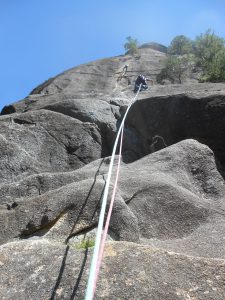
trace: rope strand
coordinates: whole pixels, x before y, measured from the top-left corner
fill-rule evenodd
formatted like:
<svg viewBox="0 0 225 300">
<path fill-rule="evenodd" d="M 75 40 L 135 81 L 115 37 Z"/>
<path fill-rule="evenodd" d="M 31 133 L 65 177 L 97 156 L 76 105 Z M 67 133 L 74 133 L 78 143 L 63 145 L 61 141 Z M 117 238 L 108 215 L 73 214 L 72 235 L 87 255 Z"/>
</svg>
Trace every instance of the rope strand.
<svg viewBox="0 0 225 300">
<path fill-rule="evenodd" d="M 116 194 L 117 186 L 119 175 L 121 160 L 122 147 L 123 137 L 123 133 L 124 125 L 122 128 L 120 141 L 120 145 L 118 163 L 117 168 L 116 177 L 112 194 L 110 204 L 104 230 L 102 236 L 98 260 L 96 268 L 95 281 L 95 288 L 96 288 L 98 277 L 102 260 L 103 256 L 104 249 L 107 235 L 110 221 L 113 207 L 114 202 Z"/>
<path fill-rule="evenodd" d="M 85 300 L 92 300 L 94 296 L 94 293 L 96 289 L 97 277 L 96 279 L 97 270 L 97 266 L 99 259 L 99 253 L 101 244 L 102 232 L 104 220 L 105 213 L 109 188 L 112 171 L 113 164 L 115 156 L 117 146 L 119 138 L 125 122 L 125 120 L 130 108 L 135 101 L 140 91 L 142 84 L 140 84 L 139 88 L 135 96 L 130 102 L 125 113 L 118 131 L 114 145 L 111 158 L 109 167 L 108 174 L 104 191 L 102 203 L 96 235 L 95 242 L 94 250 L 92 258 L 90 270 L 87 287 L 86 292 Z"/>
</svg>

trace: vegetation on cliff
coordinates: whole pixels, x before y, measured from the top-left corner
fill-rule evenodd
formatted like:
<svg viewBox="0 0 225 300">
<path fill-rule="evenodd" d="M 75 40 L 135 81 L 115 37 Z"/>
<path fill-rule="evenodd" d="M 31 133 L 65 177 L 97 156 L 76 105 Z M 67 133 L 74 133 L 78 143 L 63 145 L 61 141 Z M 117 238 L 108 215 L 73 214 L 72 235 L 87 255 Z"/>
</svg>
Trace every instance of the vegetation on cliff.
<svg viewBox="0 0 225 300">
<path fill-rule="evenodd" d="M 194 41 L 182 35 L 176 36 L 171 42 L 168 48 L 168 57 L 165 62 L 165 66 L 158 75 L 157 78 L 158 83 L 163 83 L 164 80 L 169 80 L 173 83 L 182 83 L 185 78 L 192 72 L 197 72 L 199 82 L 225 82 L 225 55 L 224 38 L 217 35 L 211 30 L 207 30 L 206 32 L 196 37 Z"/>
</svg>

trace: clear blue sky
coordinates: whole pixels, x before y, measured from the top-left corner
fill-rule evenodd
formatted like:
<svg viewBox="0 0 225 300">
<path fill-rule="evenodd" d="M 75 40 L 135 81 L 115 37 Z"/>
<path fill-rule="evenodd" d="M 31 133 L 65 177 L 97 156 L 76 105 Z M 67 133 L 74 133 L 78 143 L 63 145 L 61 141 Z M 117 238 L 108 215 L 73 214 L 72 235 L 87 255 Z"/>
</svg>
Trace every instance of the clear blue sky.
<svg viewBox="0 0 225 300">
<path fill-rule="evenodd" d="M 0 80 L 1 84 L 0 93 L 0 108 L 4 105 L 19 100 L 28 95 L 31 90 L 45 80 L 69 68 L 92 60 L 119 55 L 124 53 L 123 45 L 127 36 L 137 38 L 140 43 L 154 41 L 168 46 L 171 39 L 177 35 L 183 34 L 190 38 L 194 38 L 201 33 L 205 32 L 208 28 L 214 29 L 219 36 L 225 37 L 225 0 L 144 0 L 140 1 L 128 0 L 10 0 L 0 0 Z"/>
</svg>

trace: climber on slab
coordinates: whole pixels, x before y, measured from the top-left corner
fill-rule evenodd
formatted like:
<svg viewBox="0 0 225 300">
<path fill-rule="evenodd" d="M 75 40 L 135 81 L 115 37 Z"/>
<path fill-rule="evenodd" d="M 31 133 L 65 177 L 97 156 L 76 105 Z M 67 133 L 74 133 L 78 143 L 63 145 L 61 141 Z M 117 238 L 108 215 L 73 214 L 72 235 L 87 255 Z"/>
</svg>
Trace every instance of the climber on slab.
<svg viewBox="0 0 225 300">
<path fill-rule="evenodd" d="M 123 68 L 123 75 L 125 75 L 128 69 L 128 65 L 126 63 Z"/>
<path fill-rule="evenodd" d="M 137 92 L 139 89 L 141 84 L 141 90 L 139 91 L 146 90 L 148 89 L 147 81 L 146 83 L 147 79 L 147 78 L 142 75 L 139 75 L 136 80 L 137 81 L 135 81 L 134 92 Z"/>
</svg>

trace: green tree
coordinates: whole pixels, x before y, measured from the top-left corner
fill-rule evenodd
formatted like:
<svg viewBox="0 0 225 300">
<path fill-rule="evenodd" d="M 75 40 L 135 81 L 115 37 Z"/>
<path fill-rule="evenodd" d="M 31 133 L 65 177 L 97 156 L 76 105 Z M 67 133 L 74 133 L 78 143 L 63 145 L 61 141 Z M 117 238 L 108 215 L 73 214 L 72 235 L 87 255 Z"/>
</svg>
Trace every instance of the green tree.
<svg viewBox="0 0 225 300">
<path fill-rule="evenodd" d="M 225 81 L 225 51 L 224 44 L 225 40 L 222 38 L 216 35 L 213 31 L 209 29 L 203 34 L 197 37 L 194 43 L 194 51 L 196 59 L 196 65 L 202 68 L 202 74 L 199 79 L 201 83 L 205 81 L 218 82 Z"/>
<path fill-rule="evenodd" d="M 168 48 L 168 54 L 173 55 L 180 55 L 189 54 L 193 52 L 192 43 L 192 41 L 188 38 L 183 35 L 178 35 L 180 36 L 177 36 L 172 40 L 170 45 Z"/>
<path fill-rule="evenodd" d="M 126 54 L 130 54 L 133 55 L 137 53 L 138 51 L 138 43 L 137 39 L 133 39 L 133 38 L 129 36 L 129 37 L 126 38 L 127 41 L 126 42 L 124 45 L 125 51 L 126 49 Z"/>
<path fill-rule="evenodd" d="M 225 50 L 219 50 L 214 56 L 211 61 L 207 63 L 206 67 L 201 77 L 200 78 L 200 82 L 208 82 L 206 81 L 213 82 L 224 82 L 225 80 Z"/>
<path fill-rule="evenodd" d="M 224 39 L 216 35 L 215 35 L 213 31 L 209 29 L 205 33 L 200 35 L 196 37 L 196 39 L 194 43 L 194 53 L 196 57 L 197 64 L 203 68 L 207 68 L 208 64 L 212 62 L 217 54 L 218 54 L 218 52 L 224 51 Z"/>
<path fill-rule="evenodd" d="M 210 81 L 211 82 L 225 82 L 225 40 L 217 35 L 210 29 L 204 33 L 197 36 L 193 42 L 189 39 L 182 35 L 175 37 L 168 48 L 168 57 L 165 66 L 157 76 L 157 82 L 162 83 L 165 79 L 169 79 L 171 83 L 181 82 L 187 77 L 191 74 L 191 70 L 195 70 L 200 82 Z"/>
<path fill-rule="evenodd" d="M 165 63 L 165 66 L 157 76 L 157 83 L 161 83 L 166 79 L 170 80 L 171 83 L 177 83 L 181 84 L 183 81 L 188 75 L 190 71 L 193 64 L 193 61 L 192 56 L 186 55 L 182 55 L 184 56 L 169 56 Z"/>
</svg>

